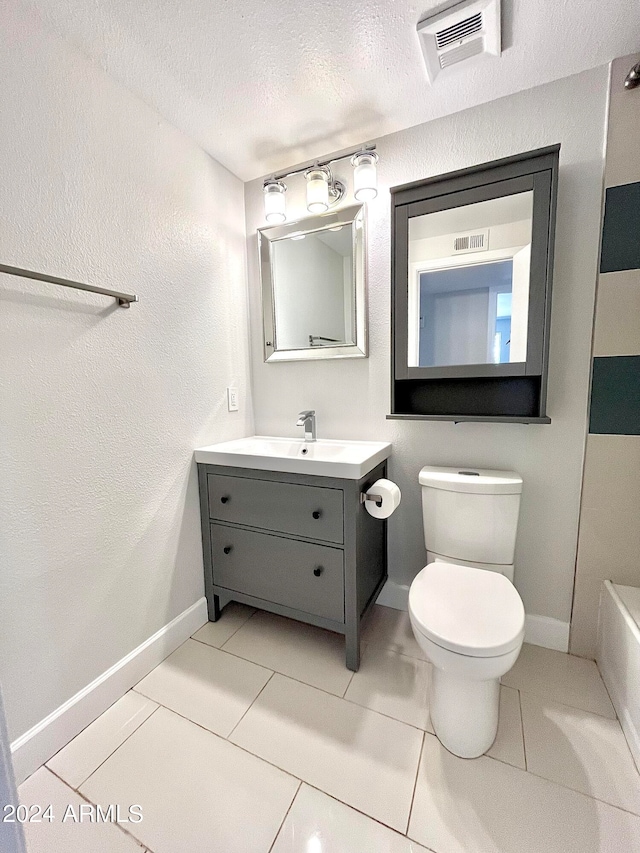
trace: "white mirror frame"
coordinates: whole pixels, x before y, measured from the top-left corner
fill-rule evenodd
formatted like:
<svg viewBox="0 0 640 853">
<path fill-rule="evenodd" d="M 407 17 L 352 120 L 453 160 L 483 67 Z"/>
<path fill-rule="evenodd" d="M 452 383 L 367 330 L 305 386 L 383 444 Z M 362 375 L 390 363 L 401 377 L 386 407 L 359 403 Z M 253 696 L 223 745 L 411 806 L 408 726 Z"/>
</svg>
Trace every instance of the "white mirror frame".
<svg viewBox="0 0 640 853">
<path fill-rule="evenodd" d="M 366 226 L 364 205 L 358 204 L 284 224 L 258 229 L 258 248 L 262 294 L 264 362 L 353 358 L 363 358 L 368 356 L 367 299 L 366 276 Z M 353 267 L 355 287 L 355 343 L 326 347 L 312 347 L 296 349 L 276 349 L 277 335 L 274 305 L 274 284 L 273 255 L 271 248 L 274 242 L 299 234 L 310 234 L 339 226 L 351 226 L 353 238 Z M 361 235 L 359 252 L 356 237 L 359 222 Z"/>
</svg>

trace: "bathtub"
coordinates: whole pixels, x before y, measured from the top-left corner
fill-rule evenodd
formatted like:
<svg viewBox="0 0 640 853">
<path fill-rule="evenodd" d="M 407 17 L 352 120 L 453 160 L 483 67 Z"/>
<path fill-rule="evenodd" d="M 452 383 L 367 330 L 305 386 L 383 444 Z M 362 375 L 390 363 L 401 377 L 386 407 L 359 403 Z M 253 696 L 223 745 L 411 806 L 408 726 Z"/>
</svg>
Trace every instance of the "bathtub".
<svg viewBox="0 0 640 853">
<path fill-rule="evenodd" d="M 601 595 L 598 630 L 598 639 L 596 659 L 602 676 L 610 695 L 637 766 L 640 770 L 640 587 L 623 586 L 605 580 Z"/>
</svg>

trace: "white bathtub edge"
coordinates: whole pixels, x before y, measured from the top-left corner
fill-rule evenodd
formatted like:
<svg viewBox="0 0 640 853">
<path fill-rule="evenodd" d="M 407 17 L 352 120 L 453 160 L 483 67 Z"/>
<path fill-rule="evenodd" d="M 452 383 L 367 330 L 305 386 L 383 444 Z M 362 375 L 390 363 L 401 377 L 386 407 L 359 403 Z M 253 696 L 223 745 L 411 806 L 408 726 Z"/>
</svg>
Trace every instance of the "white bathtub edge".
<svg viewBox="0 0 640 853">
<path fill-rule="evenodd" d="M 605 579 L 600 602 L 596 659 L 602 677 L 610 696 L 637 767 L 640 772 L 640 629 L 630 614 L 611 581 Z"/>
</svg>

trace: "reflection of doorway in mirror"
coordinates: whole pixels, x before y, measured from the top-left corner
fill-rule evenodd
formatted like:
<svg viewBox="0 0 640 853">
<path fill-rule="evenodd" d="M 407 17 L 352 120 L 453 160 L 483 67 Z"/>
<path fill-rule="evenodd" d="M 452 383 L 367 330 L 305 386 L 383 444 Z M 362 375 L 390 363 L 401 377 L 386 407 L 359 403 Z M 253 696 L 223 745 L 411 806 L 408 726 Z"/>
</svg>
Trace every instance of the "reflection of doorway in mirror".
<svg viewBox="0 0 640 853">
<path fill-rule="evenodd" d="M 449 367 L 458 365 L 526 363 L 532 220 L 532 192 L 528 191 L 455 208 L 451 208 L 410 218 L 409 223 L 408 338 L 408 367 Z"/>
<path fill-rule="evenodd" d="M 420 272 L 419 343 L 419 366 L 436 366 L 509 362 L 511 340 L 511 306 L 513 261 L 509 260 L 471 264 Z"/>
</svg>

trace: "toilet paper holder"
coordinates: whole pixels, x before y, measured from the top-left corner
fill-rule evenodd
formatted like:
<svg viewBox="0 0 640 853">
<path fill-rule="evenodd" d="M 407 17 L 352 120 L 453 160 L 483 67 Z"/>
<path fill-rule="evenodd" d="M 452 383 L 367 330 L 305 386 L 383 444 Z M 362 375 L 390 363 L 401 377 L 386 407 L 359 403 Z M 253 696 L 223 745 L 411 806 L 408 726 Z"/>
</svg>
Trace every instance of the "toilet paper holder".
<svg viewBox="0 0 640 853">
<path fill-rule="evenodd" d="M 360 497 L 360 503 L 362 504 L 368 501 L 374 501 L 378 507 L 382 506 L 382 496 L 377 494 L 361 492 Z"/>
</svg>

